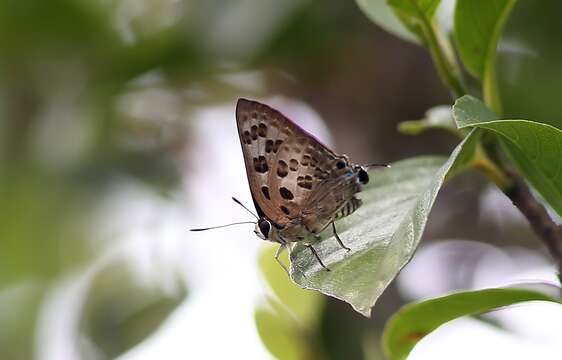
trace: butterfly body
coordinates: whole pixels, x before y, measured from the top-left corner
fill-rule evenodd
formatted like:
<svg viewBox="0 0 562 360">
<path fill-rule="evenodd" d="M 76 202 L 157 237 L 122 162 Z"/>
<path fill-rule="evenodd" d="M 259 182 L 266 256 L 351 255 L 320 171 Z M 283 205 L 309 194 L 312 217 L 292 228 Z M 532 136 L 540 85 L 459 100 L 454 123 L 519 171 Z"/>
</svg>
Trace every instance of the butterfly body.
<svg viewBox="0 0 562 360">
<path fill-rule="evenodd" d="M 307 241 L 315 237 L 327 227 L 337 219 L 349 215 L 362 204 L 355 196 L 368 181 L 368 175 L 364 168 L 351 163 L 345 155 L 337 155 L 311 135 L 276 110 L 258 102 L 239 98 L 236 110 L 236 120 L 252 197 L 260 219 L 256 225 L 256 234 L 264 239 L 285 245 L 290 242 Z"/>
</svg>

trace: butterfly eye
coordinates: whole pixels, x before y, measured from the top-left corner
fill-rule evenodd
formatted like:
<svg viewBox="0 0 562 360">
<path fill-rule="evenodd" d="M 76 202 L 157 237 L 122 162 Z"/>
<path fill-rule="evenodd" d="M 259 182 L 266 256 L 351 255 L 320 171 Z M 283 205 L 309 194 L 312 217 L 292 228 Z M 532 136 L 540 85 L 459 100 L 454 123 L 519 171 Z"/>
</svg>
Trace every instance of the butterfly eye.
<svg viewBox="0 0 562 360">
<path fill-rule="evenodd" d="M 363 185 L 368 183 L 369 179 L 368 173 L 362 168 L 361 168 L 358 173 L 358 179 L 361 184 L 363 184 Z"/>
<path fill-rule="evenodd" d="M 260 231 L 266 239 L 270 236 L 269 235 L 271 228 L 269 221 L 262 218 L 258 222 L 258 224 Z"/>
</svg>

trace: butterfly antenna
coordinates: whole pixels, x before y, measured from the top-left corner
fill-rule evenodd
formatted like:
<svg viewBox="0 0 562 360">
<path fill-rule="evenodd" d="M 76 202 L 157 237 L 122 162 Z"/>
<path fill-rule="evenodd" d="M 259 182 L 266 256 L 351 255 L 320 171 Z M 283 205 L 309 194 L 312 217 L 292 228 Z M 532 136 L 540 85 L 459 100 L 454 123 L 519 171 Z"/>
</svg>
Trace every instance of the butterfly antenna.
<svg viewBox="0 0 562 360">
<path fill-rule="evenodd" d="M 389 168 L 392 166 L 389 164 L 384 164 L 376 163 L 372 163 L 374 164 L 369 164 L 364 166 L 368 168 L 375 167 L 384 167 Z"/>
<path fill-rule="evenodd" d="M 250 210 L 237 199 L 234 197 L 232 197 L 232 200 L 238 204 L 246 210 L 251 214 L 257 219 L 259 220 L 259 217 Z"/>
<path fill-rule="evenodd" d="M 249 221 L 245 221 L 243 222 L 237 222 L 223 225 L 204 228 L 189 229 L 191 230 L 189 231 L 203 231 L 220 228 L 226 227 L 234 225 L 245 224 L 255 224 L 255 222 Z"/>
</svg>

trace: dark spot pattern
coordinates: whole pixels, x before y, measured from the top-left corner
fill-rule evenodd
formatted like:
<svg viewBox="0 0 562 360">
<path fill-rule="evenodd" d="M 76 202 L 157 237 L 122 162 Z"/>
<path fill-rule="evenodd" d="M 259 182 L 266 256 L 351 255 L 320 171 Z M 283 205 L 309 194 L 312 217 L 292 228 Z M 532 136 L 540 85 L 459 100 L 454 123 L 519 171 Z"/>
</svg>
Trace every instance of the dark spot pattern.
<svg viewBox="0 0 562 360">
<path fill-rule="evenodd" d="M 267 131 L 267 127 L 264 123 L 260 123 L 258 127 L 258 136 L 262 137 L 266 137 Z"/>
<path fill-rule="evenodd" d="M 311 156 L 306 154 L 304 155 L 303 156 L 301 160 L 301 165 L 306 166 L 308 166 L 311 160 Z"/>
<path fill-rule="evenodd" d="M 277 171 L 277 175 L 282 178 L 286 177 L 288 174 L 288 166 L 286 162 L 282 160 L 279 160 L 278 163 Z"/>
<path fill-rule="evenodd" d="M 274 153 L 277 153 L 281 144 L 283 143 L 283 140 L 276 140 L 274 144 L 273 143 L 273 147 L 272 149 Z"/>
<path fill-rule="evenodd" d="M 284 199 L 288 200 L 292 200 L 294 197 L 293 193 L 288 189 L 285 187 L 281 187 L 279 190 L 280 194 Z"/>
<path fill-rule="evenodd" d="M 289 163 L 289 169 L 292 171 L 297 171 L 299 163 L 298 162 L 296 159 L 291 159 Z"/>
<path fill-rule="evenodd" d="M 252 140 L 257 140 L 258 136 L 258 127 L 255 125 L 254 124 L 251 128 L 251 134 Z"/>
<path fill-rule="evenodd" d="M 262 186 L 261 190 L 264 196 L 269 200 L 271 200 L 268 187 L 266 186 Z"/>
<path fill-rule="evenodd" d="M 297 179 L 297 185 L 305 189 L 311 190 L 312 188 L 312 177 L 309 175 L 305 175 L 307 176 L 298 176 Z"/>
<path fill-rule="evenodd" d="M 265 149 L 266 153 L 271 153 L 273 150 L 274 143 L 273 142 L 271 139 L 267 139 L 265 143 Z"/>
<path fill-rule="evenodd" d="M 250 132 L 246 130 L 246 131 L 243 132 L 243 142 L 246 144 L 251 144 L 252 142 L 252 140 Z"/>
<path fill-rule="evenodd" d="M 291 214 L 290 213 L 290 210 L 285 206 L 281 205 L 280 207 L 281 211 L 287 215 Z"/>
<path fill-rule="evenodd" d="M 329 175 L 329 173 L 323 170 L 319 167 L 316 167 L 314 171 L 314 177 L 318 179 L 323 180 L 327 179 Z"/>
<path fill-rule="evenodd" d="M 253 158 L 253 163 L 255 171 L 259 173 L 266 173 L 269 169 L 267 162 L 264 156 L 260 156 L 257 158 Z"/>
<path fill-rule="evenodd" d="M 340 170 L 346 167 L 346 166 L 345 162 L 340 160 L 340 162 L 339 160 L 336 164 L 337 169 L 341 169 Z"/>
</svg>

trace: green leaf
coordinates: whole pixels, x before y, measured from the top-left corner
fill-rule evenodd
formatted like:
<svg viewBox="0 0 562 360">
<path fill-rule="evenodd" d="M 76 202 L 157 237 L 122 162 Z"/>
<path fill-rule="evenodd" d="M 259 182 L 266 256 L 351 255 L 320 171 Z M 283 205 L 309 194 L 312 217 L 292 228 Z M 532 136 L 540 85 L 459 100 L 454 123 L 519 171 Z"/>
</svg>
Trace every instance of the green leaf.
<svg viewBox="0 0 562 360">
<path fill-rule="evenodd" d="M 295 330 L 295 325 L 290 315 L 278 305 L 274 310 L 263 307 L 257 308 L 254 314 L 254 318 L 258 332 L 263 343 L 270 353 L 278 359 L 305 359 L 308 352 L 308 347 L 305 338 Z"/>
<path fill-rule="evenodd" d="M 439 4 L 440 0 L 387 0 L 388 5 L 392 8 L 398 19 L 414 34 L 415 34 L 422 43 L 426 43 L 431 39 L 428 39 L 429 33 L 436 30 L 432 28 L 432 19 Z"/>
<path fill-rule="evenodd" d="M 143 341 L 157 330 L 170 314 L 186 299 L 187 289 L 179 286 L 175 294 L 166 294 L 156 287 L 148 286 L 137 278 L 131 268 L 121 263 L 115 262 L 102 269 L 91 278 L 91 282 L 81 316 L 81 335 L 90 339 L 102 357 L 109 358 L 114 358 L 130 349 Z"/>
<path fill-rule="evenodd" d="M 388 4 L 396 10 L 401 12 L 405 15 L 415 18 L 419 18 L 424 17 L 431 19 L 434 15 L 437 8 L 439 4 L 440 0 L 387 0 Z"/>
<path fill-rule="evenodd" d="M 496 61 L 496 48 L 505 23 L 516 0 L 458 0 L 456 5 L 454 27 L 454 33 L 460 56 L 468 71 L 476 77 L 482 79 L 484 96 L 487 102 L 494 110 L 499 112 L 501 108 L 499 101 L 495 71 Z"/>
<path fill-rule="evenodd" d="M 562 12 L 562 0 L 542 0 L 540 1 L 517 1 L 511 12 L 502 31 L 499 43 L 495 68 L 499 90 L 501 96 L 502 114 L 506 114 L 508 118 L 531 119 L 535 121 L 549 124 L 562 129 L 562 108 L 559 95 L 561 90 L 562 68 L 562 41 L 557 41 L 552 38 L 557 34 L 562 34 L 562 22 L 559 17 Z"/>
<path fill-rule="evenodd" d="M 411 31 L 430 52 L 438 72 L 441 79 L 449 88 L 455 98 L 456 98 L 466 93 L 460 77 L 460 72 L 451 43 L 447 37 L 443 35 L 440 27 L 433 20 L 436 11 L 440 3 L 440 0 L 388 0 L 388 3 L 402 23 Z"/>
<path fill-rule="evenodd" d="M 528 301 L 552 301 L 557 302 L 557 300 L 538 291 L 512 288 L 497 288 L 474 291 L 461 292 L 413 304 L 406 305 L 387 322 L 383 336 L 383 346 L 388 359 L 393 360 L 406 359 L 409 353 L 422 338 L 440 326 L 452 320 L 463 316 L 484 313 L 502 307 Z M 560 288 L 556 288 L 559 293 Z"/>
<path fill-rule="evenodd" d="M 438 129 L 450 132 L 457 136 L 462 136 L 458 130 L 452 115 L 452 107 L 449 105 L 440 105 L 427 110 L 423 119 L 406 121 L 399 123 L 398 130 L 402 133 L 409 135 L 418 135 L 430 129 Z"/>
<path fill-rule="evenodd" d="M 314 345 L 309 339 L 317 327 L 319 318 L 324 306 L 325 300 L 320 294 L 300 288 L 290 281 L 285 271 L 273 260 L 276 249 L 275 247 L 269 247 L 259 255 L 259 265 L 267 282 L 278 299 L 268 298 L 266 305 L 259 305 L 254 314 L 254 317 L 260 338 L 270 353 L 280 359 L 307 359 L 307 354 L 315 352 Z"/>
<path fill-rule="evenodd" d="M 482 122 L 497 120 L 498 116 L 484 105 L 479 99 L 469 95 L 466 95 L 456 100 L 453 106 L 453 116 L 458 128 L 463 128 L 468 126 L 472 126 L 477 123 Z"/>
<path fill-rule="evenodd" d="M 479 78 L 483 78 L 488 60 L 495 55 L 498 39 L 508 14 L 516 0 L 457 0 L 455 12 L 454 27 L 454 34 L 460 56 L 468 71 L 473 75 Z"/>
<path fill-rule="evenodd" d="M 459 128 L 470 127 L 478 127 L 492 131 L 501 136 L 504 141 L 505 147 L 513 161 L 527 181 L 538 191 L 546 202 L 562 217 L 562 131 L 550 125 L 524 120 L 497 120 L 497 116 L 490 112 L 482 102 L 472 96 L 465 96 L 457 100 L 453 108 L 453 113 Z"/>
<path fill-rule="evenodd" d="M 263 275 L 277 298 L 289 311 L 291 315 L 303 326 L 314 326 L 324 306 L 324 298 L 317 293 L 303 289 L 297 286 L 288 278 L 286 273 L 276 261 L 273 261 L 277 246 L 269 247 L 259 255 L 259 265 Z"/>
<path fill-rule="evenodd" d="M 305 288 L 313 289 L 348 302 L 356 310 L 366 316 L 370 316 L 371 308 L 388 285 L 412 256 L 419 242 L 436 196 L 450 170 L 462 166 L 461 161 L 468 162 L 469 158 L 464 156 L 465 152 L 473 153 L 477 139 L 471 133 L 454 151 L 448 159 L 440 157 L 419 157 L 397 162 L 390 169 L 370 171 L 371 183 L 360 195 L 364 203 L 355 213 L 337 222 L 336 226 L 341 239 L 352 251 L 347 252 L 339 246 L 333 236 L 324 239 L 314 245 L 320 257 L 332 271 L 328 272 L 321 267 L 308 248 L 301 244 L 296 244 L 291 252 L 291 276 L 296 283 Z M 331 235 L 331 230 L 326 230 L 323 235 Z"/>
<path fill-rule="evenodd" d="M 403 24 L 396 16 L 388 5 L 386 0 L 356 0 L 357 3 L 361 10 L 376 24 L 388 32 L 404 40 L 419 44 L 419 39 L 403 25 Z"/>
</svg>

